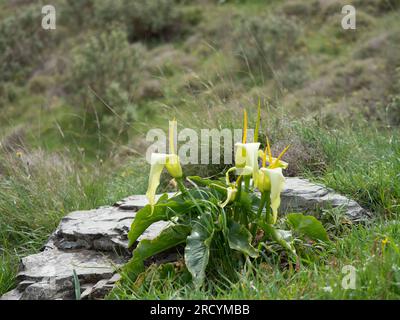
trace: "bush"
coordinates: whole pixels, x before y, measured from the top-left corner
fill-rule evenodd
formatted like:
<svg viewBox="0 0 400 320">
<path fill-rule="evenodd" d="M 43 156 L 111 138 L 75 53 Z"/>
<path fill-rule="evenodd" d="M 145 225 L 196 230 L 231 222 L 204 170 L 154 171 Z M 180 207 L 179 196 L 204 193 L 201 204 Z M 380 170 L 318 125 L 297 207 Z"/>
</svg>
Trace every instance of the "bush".
<svg viewBox="0 0 400 320">
<path fill-rule="evenodd" d="M 289 58 L 287 64 L 286 68 L 281 71 L 277 73 L 278 80 L 284 88 L 289 89 L 300 87 L 309 79 L 309 75 L 310 65 L 306 58 L 304 56 L 300 56 L 296 55 Z"/>
<path fill-rule="evenodd" d="M 9 82 L 3 83 L 0 82 L 0 108 L 8 104 L 17 100 L 18 92 L 18 91 L 15 85 Z"/>
<path fill-rule="evenodd" d="M 130 42 L 160 39 L 168 39 L 174 36 L 183 34 L 187 30 L 187 26 L 197 23 L 201 16 L 199 9 L 177 7 L 175 0 L 137 0 L 133 1 L 127 0 L 67 0 L 63 8 L 63 16 L 69 19 L 61 23 L 71 25 L 71 16 L 75 21 L 75 26 L 81 29 L 83 25 L 95 28 L 104 28 L 113 24 L 118 24 L 125 27 L 128 33 Z"/>
<path fill-rule="evenodd" d="M 394 125 L 399 125 L 400 123 L 400 95 L 390 96 L 390 101 L 386 108 L 387 117 L 388 119 L 388 123 Z"/>
<path fill-rule="evenodd" d="M 316 13 L 317 15 L 320 8 L 320 4 L 318 0 L 316 1 L 311 1 L 307 2 L 301 1 L 290 1 L 283 6 L 282 9 L 285 15 L 294 16 L 302 17 L 306 18 L 315 15 Z"/>
<path fill-rule="evenodd" d="M 240 57 L 242 64 L 245 68 L 249 67 L 253 71 L 266 71 L 270 73 L 285 62 L 289 56 L 291 51 L 299 44 L 299 35 L 300 37 L 299 27 L 293 19 L 275 15 L 257 16 L 249 18 L 243 18 L 238 28 L 234 37 L 234 41 L 236 44 L 236 51 Z"/>
<path fill-rule="evenodd" d="M 41 6 L 33 5 L 22 9 L 14 15 L 11 15 L 0 21 L 0 81 L 9 81 L 20 82 L 27 77 L 42 60 L 44 51 L 56 45 L 55 33 L 41 28 L 40 22 L 42 18 L 41 13 Z"/>
<path fill-rule="evenodd" d="M 134 106 L 131 102 L 131 97 L 135 87 L 140 79 L 143 78 L 143 58 L 145 55 L 145 49 L 141 44 L 130 45 L 127 41 L 126 33 L 120 30 L 115 30 L 111 32 L 105 32 L 97 36 L 93 36 L 88 39 L 87 43 L 79 47 L 73 52 L 71 69 L 67 77 L 66 83 L 68 84 L 66 90 L 74 97 L 73 100 L 83 106 L 91 114 L 95 110 L 100 121 L 105 120 L 104 116 L 111 115 L 125 121 L 132 119 Z"/>
<path fill-rule="evenodd" d="M 171 38 L 182 30 L 183 14 L 176 8 L 174 0 L 137 0 L 133 1 L 125 1 L 125 15 L 128 33 L 130 41 Z"/>
<path fill-rule="evenodd" d="M 67 25 L 79 29 L 84 25 L 85 25 L 91 20 L 87 17 L 93 17 L 93 13 L 95 1 L 93 0 L 66 0 L 65 3 L 62 3 L 62 10 L 63 14 L 60 17 L 60 21 L 63 25 Z"/>
</svg>

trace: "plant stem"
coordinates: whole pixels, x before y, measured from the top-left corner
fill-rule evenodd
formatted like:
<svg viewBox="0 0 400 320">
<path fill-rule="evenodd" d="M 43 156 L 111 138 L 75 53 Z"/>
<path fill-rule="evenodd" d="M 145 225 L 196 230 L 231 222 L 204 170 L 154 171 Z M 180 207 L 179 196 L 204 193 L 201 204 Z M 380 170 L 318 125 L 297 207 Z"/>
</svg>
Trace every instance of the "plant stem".
<svg viewBox="0 0 400 320">
<path fill-rule="evenodd" d="M 241 178 L 239 177 L 237 185 L 237 190 L 236 199 L 239 199 L 239 201 L 241 197 L 242 187 Z M 238 223 L 240 218 L 239 213 L 239 207 L 236 202 L 235 206 L 234 217 L 235 222 L 236 220 Z"/>
<path fill-rule="evenodd" d="M 264 194 L 266 198 L 265 200 L 266 214 L 266 222 L 270 224 L 272 224 L 273 221 L 271 220 L 273 219 L 271 213 L 271 206 L 270 208 L 271 203 L 270 196 L 270 192 L 265 192 Z"/>
<path fill-rule="evenodd" d="M 256 235 L 257 229 L 257 223 L 260 219 L 261 217 L 262 211 L 269 197 L 269 193 L 262 193 L 261 195 L 260 204 L 257 213 L 256 222 L 252 225 L 251 230 L 253 237 Z"/>
<path fill-rule="evenodd" d="M 183 178 L 177 178 L 174 180 L 176 180 L 178 187 L 179 190 L 184 196 L 187 195 L 187 189 L 183 182 Z"/>
<path fill-rule="evenodd" d="M 245 176 L 244 179 L 245 187 L 245 191 L 249 192 L 247 191 L 249 191 L 250 183 L 250 178 L 251 180 L 250 176 Z"/>
</svg>

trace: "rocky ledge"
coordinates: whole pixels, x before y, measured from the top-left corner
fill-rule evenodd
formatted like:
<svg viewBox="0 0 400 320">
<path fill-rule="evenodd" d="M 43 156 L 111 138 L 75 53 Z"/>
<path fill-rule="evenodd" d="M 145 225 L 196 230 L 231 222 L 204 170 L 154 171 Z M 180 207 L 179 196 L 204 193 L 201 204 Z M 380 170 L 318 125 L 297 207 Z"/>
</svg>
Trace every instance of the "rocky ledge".
<svg viewBox="0 0 400 320">
<path fill-rule="evenodd" d="M 122 200 L 112 206 L 99 208 L 93 210 L 72 212 L 62 219 L 56 231 L 52 234 L 40 253 L 28 256 L 22 259 L 17 277 L 18 286 L 0 298 L 5 300 L 36 299 L 72 299 L 76 298 L 74 282 L 79 281 L 79 285 L 82 299 L 99 299 L 104 297 L 112 288 L 119 277 L 116 270 L 129 259 L 130 253 L 127 246 L 128 242 L 127 234 L 137 211 L 146 205 L 147 201 L 144 195 L 135 195 Z M 324 209 L 339 208 L 346 214 L 349 219 L 355 222 L 367 219 L 371 215 L 357 203 L 321 185 L 315 184 L 300 178 L 287 178 L 286 187 L 282 194 L 281 212 L 316 212 Z M 148 228 L 139 240 L 155 238 L 169 222 L 157 222 Z M 162 259 L 174 259 L 170 256 Z"/>
</svg>

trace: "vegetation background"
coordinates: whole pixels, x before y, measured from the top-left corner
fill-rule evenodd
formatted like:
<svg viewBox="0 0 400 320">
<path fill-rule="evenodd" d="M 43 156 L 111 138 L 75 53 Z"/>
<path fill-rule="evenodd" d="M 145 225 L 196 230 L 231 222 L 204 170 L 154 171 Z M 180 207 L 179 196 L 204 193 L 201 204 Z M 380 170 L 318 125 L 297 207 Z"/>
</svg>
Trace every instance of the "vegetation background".
<svg viewBox="0 0 400 320">
<path fill-rule="evenodd" d="M 241 111 L 245 106 L 253 114 L 259 97 L 263 104 L 263 133 L 268 132 L 276 152 L 290 142 L 292 147 L 285 160 L 290 163 L 289 175 L 304 176 L 323 183 L 353 198 L 375 215 L 369 225 L 351 226 L 341 213 L 331 210 L 325 212 L 333 241 L 322 255 L 296 270 L 282 268 L 276 260 L 262 262 L 255 273 L 244 271 L 241 282 L 229 285 L 212 282 L 204 290 L 196 291 L 171 277 L 163 278 L 157 268 L 150 268 L 148 281 L 137 287 L 137 294 L 121 295 L 120 298 L 248 298 L 270 299 L 283 298 L 400 298 L 399 220 L 400 204 L 400 0 L 394 0 L 246 0 L 134 0 L 53 0 L 57 15 L 57 30 L 48 31 L 41 28 L 43 1 L 20 0 L 0 1 L 0 295 L 14 287 L 19 258 L 38 251 L 64 215 L 73 210 L 93 208 L 145 190 L 148 166 L 142 159 L 147 146 L 145 135 L 148 129 L 158 127 L 166 129 L 167 120 L 175 115 L 181 127 L 202 128 L 240 127 Z M 346 4 L 353 4 L 357 11 L 357 30 L 341 29 L 341 7 Z M 357 289 L 345 291 L 341 286 L 343 265 L 353 265 L 357 270 Z M 186 172 L 210 175 L 223 172 L 224 166 L 194 165 L 185 168 Z M 163 188 L 168 189 L 168 181 L 164 181 Z"/>
</svg>

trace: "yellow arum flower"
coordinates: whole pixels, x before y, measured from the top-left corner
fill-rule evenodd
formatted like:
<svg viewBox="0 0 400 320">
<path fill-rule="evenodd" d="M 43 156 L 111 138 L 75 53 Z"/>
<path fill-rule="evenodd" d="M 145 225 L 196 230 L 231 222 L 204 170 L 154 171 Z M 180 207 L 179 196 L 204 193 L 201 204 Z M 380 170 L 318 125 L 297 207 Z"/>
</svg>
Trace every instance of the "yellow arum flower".
<svg viewBox="0 0 400 320">
<path fill-rule="evenodd" d="M 280 195 L 284 188 L 285 183 L 285 179 L 282 173 L 282 168 L 261 168 L 259 171 L 257 180 L 256 185 L 261 193 L 270 192 L 270 206 L 272 210 L 273 223 L 276 223 L 277 220 L 278 210 L 281 202 Z"/>
<path fill-rule="evenodd" d="M 171 154 L 152 153 L 150 161 L 151 166 L 149 178 L 148 188 L 146 193 L 146 197 L 147 197 L 151 206 L 154 206 L 155 202 L 155 197 L 156 191 L 160 183 L 160 176 L 165 166 L 167 170 L 172 177 L 178 179 L 182 178 L 183 174 L 179 159 L 179 157 L 175 153 L 174 142 L 174 129 L 176 126 L 176 121 L 170 121 L 170 142 L 169 140 Z"/>
<path fill-rule="evenodd" d="M 258 167 L 258 151 L 261 143 L 236 143 L 235 146 L 237 148 L 236 151 L 235 164 L 237 169 L 243 169 L 246 167 L 251 168 L 251 171 L 245 170 L 239 170 L 238 174 L 245 175 L 253 174 L 253 180 L 257 173 Z"/>
<path fill-rule="evenodd" d="M 218 204 L 221 205 L 219 206 L 223 208 L 228 204 L 234 201 L 236 197 L 237 191 L 236 187 L 234 185 L 232 186 L 227 188 L 227 196 L 226 200 L 222 203 Z"/>
<path fill-rule="evenodd" d="M 183 174 L 182 173 L 182 169 L 179 160 L 178 156 L 174 154 L 166 154 L 152 153 L 151 158 L 151 167 L 150 171 L 148 188 L 146 193 L 146 197 L 148 198 L 150 205 L 154 206 L 155 202 L 155 197 L 156 191 L 160 183 L 160 177 L 164 167 L 166 167 L 170 175 L 175 178 L 181 178 Z"/>
<path fill-rule="evenodd" d="M 272 224 L 276 223 L 277 220 L 278 210 L 281 202 L 280 195 L 284 188 L 285 179 L 282 173 L 281 158 L 284 154 L 288 150 L 289 146 L 285 148 L 277 158 L 273 158 L 271 153 L 271 149 L 267 137 L 267 146 L 265 150 L 262 155 L 262 167 L 258 172 L 258 176 L 256 182 L 256 186 L 262 194 L 268 192 L 270 193 L 270 206 L 272 210 Z M 267 162 L 270 164 L 266 167 Z M 268 155 L 268 161 L 267 158 L 267 153 Z"/>
<path fill-rule="evenodd" d="M 266 168 L 266 174 L 268 177 L 270 181 L 271 187 L 270 194 L 270 198 L 271 202 L 270 206 L 272 210 L 273 222 L 273 224 L 275 224 L 277 220 L 278 210 L 279 207 L 281 202 L 280 195 L 284 188 L 285 183 L 285 179 L 282 173 L 282 168 L 278 168 L 270 169 Z"/>
<path fill-rule="evenodd" d="M 288 163 L 284 161 L 280 160 L 276 163 L 276 167 L 281 167 L 279 168 L 287 169 L 288 165 Z M 264 156 L 264 151 L 260 150 L 258 152 L 258 157 L 262 159 Z M 273 157 L 271 162 L 268 160 L 266 161 L 269 166 L 272 163 L 276 162 L 277 158 L 275 158 Z"/>
<path fill-rule="evenodd" d="M 272 167 L 279 167 L 285 169 L 288 167 L 288 163 L 285 162 L 281 160 L 281 158 L 286 152 L 289 149 L 290 145 L 285 148 L 277 158 L 272 157 L 272 155 L 269 140 L 267 136 L 267 146 L 265 151 L 260 150 L 258 151 L 258 155 L 262 160 L 263 158 L 263 162 L 267 163 Z M 268 159 L 267 156 L 267 152 L 268 154 Z M 263 166 L 265 167 L 265 163 Z"/>
<path fill-rule="evenodd" d="M 170 175 L 174 178 L 181 178 L 183 174 L 179 159 L 179 157 L 175 154 L 169 154 L 171 155 L 167 155 L 165 165 Z"/>
<path fill-rule="evenodd" d="M 261 193 L 268 192 L 271 190 L 271 182 L 267 173 L 267 169 L 265 168 L 261 168 L 259 171 L 258 177 L 257 181 L 256 186 L 259 190 Z"/>
<path fill-rule="evenodd" d="M 253 180 L 255 180 L 257 174 L 258 168 L 258 151 L 261 144 L 255 141 L 252 143 L 246 143 L 247 139 L 247 113 L 244 109 L 243 136 L 242 143 L 235 143 L 236 150 L 235 159 L 235 166 L 237 170 L 237 175 L 253 175 Z M 259 123 L 260 119 L 259 118 L 260 110 L 258 110 L 257 125 L 257 129 L 258 131 Z"/>
</svg>

